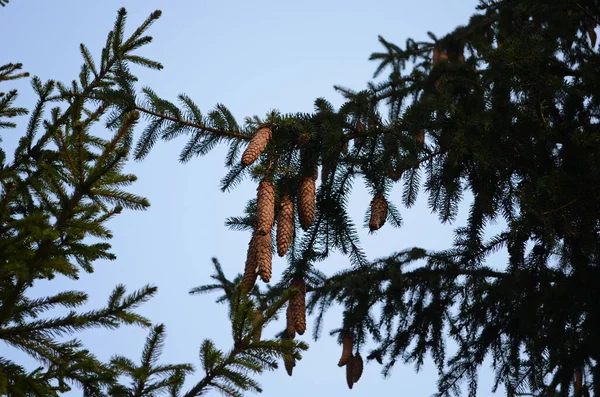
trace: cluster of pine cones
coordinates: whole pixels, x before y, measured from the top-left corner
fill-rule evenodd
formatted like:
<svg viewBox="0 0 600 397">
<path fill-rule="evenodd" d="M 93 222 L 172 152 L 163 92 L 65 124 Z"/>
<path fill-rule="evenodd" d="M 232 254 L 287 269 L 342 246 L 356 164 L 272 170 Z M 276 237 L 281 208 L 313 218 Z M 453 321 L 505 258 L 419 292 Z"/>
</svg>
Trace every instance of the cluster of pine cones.
<svg viewBox="0 0 600 397">
<path fill-rule="evenodd" d="M 251 291 L 259 275 L 261 280 L 268 283 L 272 275 L 272 249 L 271 232 L 275 222 L 275 186 L 267 177 L 259 183 L 257 190 L 257 203 L 256 226 L 249 244 L 242 283 L 244 291 Z M 292 279 L 289 287 L 294 293 L 288 304 L 286 316 L 287 324 L 287 336 L 292 340 L 296 334 L 303 335 L 306 330 L 306 284 L 300 276 Z M 282 257 L 286 254 L 292 242 L 294 231 L 294 202 L 287 192 L 280 197 L 276 234 L 276 242 L 277 254 Z M 315 200 L 317 172 L 313 175 L 305 176 L 300 180 L 297 193 L 298 216 L 303 230 L 308 230 L 314 222 L 316 209 Z M 360 354 L 352 355 L 353 344 L 351 336 L 348 334 L 343 336 L 343 353 L 338 365 L 346 367 L 346 377 L 349 388 L 360 379 L 363 369 L 363 362 Z M 263 125 L 256 132 L 242 156 L 242 166 L 249 166 L 258 159 L 267 146 L 272 136 L 272 129 Z M 378 194 L 372 199 L 369 226 L 370 231 L 375 231 L 383 226 L 388 215 L 388 204 L 383 194 Z M 287 372 L 291 377 L 295 362 L 294 358 L 286 355 L 283 360 Z M 324 168 L 322 173 L 327 173 Z"/>
</svg>

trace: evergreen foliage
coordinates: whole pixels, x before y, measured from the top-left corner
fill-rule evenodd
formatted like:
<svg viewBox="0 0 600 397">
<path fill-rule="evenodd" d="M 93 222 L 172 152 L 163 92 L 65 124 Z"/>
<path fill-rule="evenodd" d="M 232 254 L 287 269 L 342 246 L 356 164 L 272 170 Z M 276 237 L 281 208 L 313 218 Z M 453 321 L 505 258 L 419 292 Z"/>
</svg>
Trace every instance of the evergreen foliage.
<svg viewBox="0 0 600 397">
<path fill-rule="evenodd" d="M 476 395 L 478 369 L 490 357 L 498 385 L 509 395 L 600 395 L 599 297 L 600 209 L 597 198 L 600 190 L 599 69 L 595 30 L 600 21 L 598 0 L 543 1 L 539 0 L 483 0 L 469 22 L 439 39 L 430 33 L 430 41 L 407 40 L 403 48 L 379 37 L 384 51 L 370 55 L 378 63 L 373 81 L 361 92 L 337 86 L 347 101 L 337 110 L 324 98 L 316 99 L 313 113 L 282 114 L 276 111 L 246 119 L 242 126 L 221 103 L 205 115 L 185 93 L 178 96 L 179 104 L 165 99 L 146 86 L 138 93 L 129 63 L 160 69 L 160 64 L 130 53 L 151 40 L 143 33 L 160 13 L 154 13 L 128 40 L 123 38 L 124 9 L 120 12 L 97 69 L 85 46 L 81 79 L 70 86 L 32 79 L 40 99 L 11 164 L 1 159 L 3 249 L 8 260 L 2 271 L 0 337 L 37 357 L 46 367 L 31 374 L 4 358 L 0 363 L 0 389 L 28 395 L 66 391 L 65 382 L 79 382 L 91 397 L 110 385 L 113 395 L 147 395 L 164 390 L 174 396 L 194 396 L 211 388 L 233 396 L 262 389 L 252 377 L 276 366 L 275 359 L 282 358 L 289 374 L 305 345 L 284 330 L 273 340 L 262 340 L 257 332 L 291 299 L 304 298 L 304 290 L 290 285 L 301 279 L 306 285 L 308 311 L 317 314 L 313 337 L 319 337 L 324 313 L 335 303 L 345 308 L 342 325 L 331 333 L 339 336 L 349 387 L 361 377 L 348 364 L 360 359 L 368 343 L 375 345 L 365 356 L 382 364 L 384 376 L 399 362 L 421 364 L 429 354 L 439 369 L 438 396 L 458 395 L 465 381 L 470 395 Z M 118 189 L 135 179 L 119 173 L 131 147 L 136 160 L 144 159 L 158 141 L 188 137 L 179 157 L 185 163 L 221 144 L 229 144 L 221 190 L 232 190 L 243 178 L 274 183 L 276 196 L 272 208 L 258 208 L 260 200 L 249 200 L 245 214 L 226 221 L 234 229 L 252 232 L 245 275 L 228 280 L 215 260 L 215 284 L 192 289 L 192 294 L 221 290 L 220 301 L 228 303 L 234 347 L 225 353 L 206 340 L 201 344 L 200 357 L 205 376 L 184 394 L 180 393 L 188 365 L 156 365 L 164 330 L 159 326 L 151 332 L 139 366 L 117 356 L 109 366 L 98 362 L 76 342 L 58 342 L 57 335 L 87 327 L 149 322 L 130 311 L 155 291 L 149 287 L 126 298 L 122 287 L 117 287 L 106 309 L 52 320 L 26 320 L 53 305 L 74 306 L 82 303 L 86 295 L 69 293 L 38 302 L 28 301 L 23 293 L 38 278 L 52 278 L 56 273 L 75 278 L 80 268 L 91 272 L 94 258 L 111 258 L 107 244 L 84 244 L 84 236 L 112 237 L 102 224 L 122 208 L 145 209 L 147 201 Z M 370 263 L 360 246 L 356 221 L 347 211 L 353 185 L 363 180 L 375 200 L 365 214 L 364 228 L 402 227 L 401 213 L 389 193 L 396 182 L 402 184 L 401 204 L 411 208 L 423 189 L 431 209 L 443 223 L 455 222 L 460 202 L 472 196 L 467 223 L 456 228 L 454 244 L 441 252 L 409 247 Z M 299 209 L 316 205 L 316 217 L 294 216 L 293 235 L 281 281 L 265 289 L 245 283 L 264 268 L 266 246 L 255 247 L 253 241 L 272 242 L 271 231 L 257 228 L 257 213 L 277 215 L 282 197 L 290 197 Z M 328 277 L 316 268 L 335 249 L 348 257 L 350 268 Z M 0 97 L 0 115 L 8 119 L 26 111 L 12 107 L 16 92 Z M 115 135 L 109 142 L 89 134 L 89 126 L 102 118 Z M 68 108 L 52 110 L 50 120 L 41 121 L 45 104 L 66 99 Z M 488 257 L 502 248 L 509 254 L 506 265 L 492 267 Z M 132 129 L 142 114 L 148 123 L 133 146 Z M 109 384 L 116 372 L 132 378 L 132 387 Z M 20 64 L 2 68 L 2 79 L 17 78 Z M 507 226 L 499 234 L 490 236 L 489 225 L 500 221 Z M 309 193 L 319 167 L 322 175 L 314 198 Z M 449 354 L 447 341 L 457 344 L 456 353 Z M 288 308 L 288 320 L 298 315 Z"/>
<path fill-rule="evenodd" d="M 140 115 L 139 111 L 127 106 L 134 97 L 136 77 L 129 72 L 131 63 L 158 70 L 163 68 L 158 62 L 136 55 L 135 51 L 153 40 L 145 32 L 160 15 L 160 11 L 153 12 L 128 38 L 124 35 L 126 11 L 121 8 L 97 65 L 85 44 L 80 47 L 84 61 L 78 79 L 67 85 L 53 80 L 45 82 L 34 76 L 30 82 L 39 99 L 31 112 L 15 105 L 18 91 L 0 92 L 0 129 L 16 129 L 18 124 L 11 120 L 29 113 L 30 117 L 12 159 L 0 148 L 0 287 L 0 341 L 26 353 L 40 364 L 33 371 L 4 356 L 0 356 L 0 395 L 19 396 L 58 396 L 76 386 L 87 397 L 112 396 L 155 396 L 167 394 L 174 397 L 198 396 L 213 388 L 229 396 L 241 396 L 243 392 L 262 390 L 253 376 L 277 367 L 276 360 L 286 354 L 300 360 L 300 352 L 308 347 L 303 342 L 262 339 L 256 337 L 258 330 L 274 319 L 286 297 L 274 300 L 259 322 L 248 321 L 257 311 L 255 302 L 224 284 L 229 299 L 235 347 L 227 353 L 218 349 L 207 339 L 201 344 L 200 357 L 205 374 L 187 393 L 182 391 L 185 378 L 194 369 L 188 364 L 158 364 L 165 336 L 164 325 L 153 326 L 144 348 L 139 366 L 126 357 L 116 356 L 107 364 L 100 361 L 73 335 L 96 326 L 112 329 L 128 324 L 151 327 L 151 321 L 136 313 L 135 309 L 155 294 L 156 287 L 148 285 L 130 294 L 122 284 L 114 288 L 105 307 L 88 311 L 76 310 L 86 303 L 88 294 L 78 291 L 63 291 L 47 297 L 31 298 L 28 294 L 39 280 L 53 280 L 60 276 L 77 280 L 81 271 L 92 273 L 97 259 L 116 259 L 108 242 L 113 236 L 105 224 L 124 209 L 143 210 L 149 206 L 147 199 L 126 191 L 137 176 L 122 172 L 132 149 L 133 132 Z M 28 77 L 20 64 L 13 63 L 0 66 L 0 82 Z M 101 122 L 113 134 L 108 140 L 91 131 Z M 54 315 L 50 310 L 63 308 L 64 315 Z M 98 93 L 102 101 L 93 98 Z"/>
</svg>

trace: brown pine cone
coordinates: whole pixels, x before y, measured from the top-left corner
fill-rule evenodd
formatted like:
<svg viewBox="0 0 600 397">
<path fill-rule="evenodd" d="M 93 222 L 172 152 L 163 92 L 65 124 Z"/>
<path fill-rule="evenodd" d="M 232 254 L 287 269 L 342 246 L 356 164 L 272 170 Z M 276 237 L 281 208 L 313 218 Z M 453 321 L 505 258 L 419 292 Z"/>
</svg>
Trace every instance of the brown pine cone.
<svg viewBox="0 0 600 397">
<path fill-rule="evenodd" d="M 295 277 L 290 284 L 290 288 L 298 290 L 297 292 L 291 301 L 292 305 L 292 311 L 294 320 L 295 330 L 298 334 L 303 335 L 306 330 L 306 308 L 305 303 L 306 287 L 305 283 L 303 279 L 299 277 Z"/>
<path fill-rule="evenodd" d="M 271 234 L 269 233 L 265 235 L 256 235 L 255 237 L 257 240 L 256 246 L 257 245 L 256 261 L 259 268 L 259 273 L 260 277 L 263 281 L 267 283 L 270 281 L 272 274 L 272 255 Z"/>
<path fill-rule="evenodd" d="M 312 178 L 315 182 L 318 178 L 319 174 L 318 168 L 318 165 L 315 165 L 313 171 Z"/>
<path fill-rule="evenodd" d="M 441 61 L 443 61 L 448 60 L 448 56 L 446 52 L 441 50 L 439 46 L 435 45 L 433 48 L 433 63 L 434 65 Z"/>
<path fill-rule="evenodd" d="M 262 332 L 262 325 L 258 326 L 258 323 L 264 319 L 263 315 L 261 310 L 259 308 L 256 313 L 253 321 L 255 326 L 257 327 L 253 335 L 253 341 L 256 343 L 260 341 L 261 340 Z"/>
<path fill-rule="evenodd" d="M 580 394 L 582 388 L 583 382 L 583 376 L 582 369 L 580 368 L 576 370 L 575 374 L 574 391 L 574 395 L 577 396 Z"/>
<path fill-rule="evenodd" d="M 316 191 L 315 182 L 311 177 L 304 177 L 300 183 L 298 194 L 298 209 L 301 227 L 304 231 L 308 230 L 314 221 L 315 217 L 315 195 Z"/>
<path fill-rule="evenodd" d="M 272 132 L 271 128 L 267 127 L 260 127 L 250 141 L 247 147 L 242 156 L 242 160 L 241 161 L 243 166 L 248 166 L 255 162 L 264 150 L 266 147 L 272 136 Z"/>
<path fill-rule="evenodd" d="M 363 368 L 364 366 L 363 361 L 361 356 L 357 353 L 356 355 L 352 357 L 351 361 L 352 361 L 351 369 L 352 375 L 352 379 L 353 383 L 357 383 L 359 380 L 363 372 Z"/>
<path fill-rule="evenodd" d="M 290 339 L 294 339 L 296 334 L 295 327 L 295 322 L 292 300 L 288 301 L 288 306 L 286 312 L 286 318 L 287 332 L 288 336 Z"/>
<path fill-rule="evenodd" d="M 350 334 L 346 333 L 345 333 L 342 338 L 342 354 L 337 366 L 341 367 L 348 364 L 349 361 L 352 356 L 353 342 L 352 336 Z"/>
<path fill-rule="evenodd" d="M 353 389 L 354 380 L 353 382 L 354 374 L 354 362 L 353 358 L 354 358 L 351 354 L 346 365 L 346 379 L 349 389 Z"/>
<path fill-rule="evenodd" d="M 421 129 L 418 133 L 416 138 L 417 142 L 419 145 L 423 145 L 425 141 L 425 130 L 423 129 Z"/>
<path fill-rule="evenodd" d="M 253 236 L 250 241 L 248 248 L 247 255 L 242 283 L 243 288 L 247 293 L 252 289 L 256 281 L 258 275 L 257 268 L 258 270 L 257 259 L 257 242 L 256 237 Z"/>
<path fill-rule="evenodd" d="M 388 213 L 388 205 L 386 200 L 382 194 L 377 194 L 373 199 L 371 203 L 371 214 L 369 223 L 369 227 L 370 231 L 375 231 L 382 227 L 386 220 Z"/>
<path fill-rule="evenodd" d="M 266 234 L 270 234 L 274 221 L 275 190 L 272 182 L 263 179 L 259 184 L 257 191 L 257 232 L 264 235 Z"/>
<path fill-rule="evenodd" d="M 277 245 L 277 252 L 280 257 L 283 257 L 287 252 L 293 238 L 294 228 L 294 203 L 286 193 L 281 200 L 277 223 L 276 239 Z"/>
<path fill-rule="evenodd" d="M 387 171 L 387 175 L 395 182 L 399 181 L 402 176 L 404 171 L 400 168 L 394 169 L 393 166 L 390 165 Z"/>
<path fill-rule="evenodd" d="M 307 133 L 303 133 L 299 135 L 297 139 L 298 146 L 302 147 L 303 146 L 307 144 L 310 140 L 310 135 Z"/>
<path fill-rule="evenodd" d="M 344 140 L 344 143 L 343 143 L 341 152 L 344 154 L 347 154 L 348 152 L 349 146 L 349 142 L 348 140 Z"/>
</svg>

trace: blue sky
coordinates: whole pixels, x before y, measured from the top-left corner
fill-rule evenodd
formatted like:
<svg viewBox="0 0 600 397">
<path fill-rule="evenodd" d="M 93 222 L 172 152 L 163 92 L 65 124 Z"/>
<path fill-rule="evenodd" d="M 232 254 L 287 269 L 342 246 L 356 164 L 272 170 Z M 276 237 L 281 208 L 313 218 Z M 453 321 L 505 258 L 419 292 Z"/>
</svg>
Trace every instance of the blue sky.
<svg viewBox="0 0 600 397">
<path fill-rule="evenodd" d="M 155 41 L 141 53 L 164 64 L 160 72 L 135 69 L 142 85 L 148 85 L 165 98 L 175 100 L 178 93 L 185 92 L 206 112 L 219 102 L 227 105 L 241 123 L 244 116 L 261 115 L 274 108 L 283 112 L 312 111 L 314 99 L 322 95 L 338 106 L 343 100 L 333 89 L 334 84 L 360 89 L 370 79 L 376 65 L 368 61 L 369 54 L 380 49 L 376 35 L 402 45 L 408 37 L 426 41 L 428 29 L 439 37 L 469 20 L 477 2 L 473 0 L 397 1 L 319 1 L 287 2 L 270 0 L 248 1 L 203 0 L 171 1 L 34 1 L 16 0 L 0 11 L 0 25 L 5 33 L 1 63 L 21 62 L 32 75 L 68 82 L 77 77 L 81 62 L 78 44 L 85 43 L 97 59 L 118 8 L 124 6 L 129 11 L 128 22 L 130 32 L 155 9 L 162 9 L 163 17 L 150 29 Z M 197 366 L 198 348 L 203 338 L 210 338 L 224 350 L 231 346 L 226 309 L 215 304 L 212 296 L 189 296 L 189 288 L 208 282 L 212 269 L 210 257 L 218 257 L 229 276 L 242 271 L 249 234 L 230 231 L 223 225 L 226 217 L 241 214 L 246 201 L 255 195 L 255 186 L 247 181 L 231 193 L 221 193 L 217 187 L 223 174 L 225 146 L 183 165 L 176 160 L 185 140 L 181 139 L 158 145 L 143 163 L 130 163 L 127 170 L 138 175 L 139 180 L 130 190 L 149 198 L 152 205 L 147 212 L 126 212 L 109 224 L 115 236 L 112 242 L 117 261 L 96 263 L 96 272 L 76 282 L 61 279 L 37 285 L 31 294 L 40 295 L 59 289 L 78 289 L 90 293 L 90 307 L 101 306 L 116 283 L 123 283 L 133 290 L 149 282 L 160 287 L 157 297 L 141 308 L 141 313 L 167 326 L 167 339 L 163 357 L 164 362 L 189 362 Z M 376 363 L 367 364 L 362 379 L 351 392 L 346 387 L 344 371 L 336 366 L 341 349 L 327 331 L 339 325 L 340 311 L 333 309 L 325 320 L 323 336 L 317 343 L 309 339 L 310 329 L 304 337 L 311 347 L 290 378 L 281 370 L 260 377 L 265 396 L 399 395 L 428 396 L 434 393 L 437 373 L 429 361 L 417 376 L 411 365 L 397 365 L 390 379 L 384 380 Z M 386 226 L 374 236 L 361 229 L 363 246 L 371 260 L 411 246 L 446 249 L 452 241 L 452 226 L 441 226 L 428 209 L 423 195 L 415 207 L 403 210 L 404 228 L 397 230 Z M 91 350 L 104 360 L 117 353 L 137 360 L 147 331 L 131 327 L 116 331 L 94 330 L 80 335 Z M 357 183 L 350 208 L 356 223 L 360 225 L 370 199 L 362 185 Z M 343 257 L 336 255 L 318 266 L 329 275 L 348 264 Z M 22 91 L 18 105 L 32 107 L 35 99 L 27 82 L 12 84 Z M 13 130 L 3 134 L 4 148 L 13 148 L 19 133 Z M 485 395 L 489 392 L 490 374 L 484 370 L 480 384 Z M 279 257 L 274 262 L 274 280 L 286 264 Z M 399 202 L 401 191 L 398 186 L 391 197 Z M 462 224 L 466 214 L 463 209 L 457 222 Z"/>
</svg>

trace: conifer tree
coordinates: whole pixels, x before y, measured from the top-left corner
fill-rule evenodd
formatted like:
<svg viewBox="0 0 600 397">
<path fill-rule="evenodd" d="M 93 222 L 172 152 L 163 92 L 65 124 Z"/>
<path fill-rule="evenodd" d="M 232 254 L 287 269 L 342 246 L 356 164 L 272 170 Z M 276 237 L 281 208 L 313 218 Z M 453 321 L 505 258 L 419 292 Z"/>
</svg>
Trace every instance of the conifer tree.
<svg viewBox="0 0 600 397">
<path fill-rule="evenodd" d="M 228 191 L 246 177 L 275 188 L 274 200 L 259 195 L 248 203 L 246 214 L 228 220 L 230 227 L 251 232 L 242 289 L 252 293 L 258 274 L 268 283 L 274 231 L 272 221 L 291 198 L 295 213 L 292 240 L 286 251 L 288 264 L 279 283 L 268 288 L 263 298 L 267 305 L 294 290 L 299 279 L 306 288 L 308 309 L 318 313 L 313 335 L 317 338 L 324 313 L 334 302 L 344 305 L 344 317 L 339 329 L 332 331 L 343 345 L 349 387 L 361 377 L 353 358 L 363 355 L 382 364 L 384 375 L 400 361 L 420 366 L 429 354 L 439 369 L 438 396 L 458 395 L 464 381 L 471 395 L 476 395 L 478 371 L 485 357 L 491 357 L 496 378 L 494 387 L 503 386 L 508 395 L 600 395 L 599 292 L 600 173 L 598 168 L 600 133 L 598 128 L 600 73 L 595 30 L 600 21 L 599 5 L 596 0 L 543 1 L 539 0 L 481 0 L 475 16 L 440 39 L 430 33 L 428 42 L 408 39 L 403 47 L 378 38 L 385 51 L 370 55 L 378 63 L 374 78 L 381 77 L 360 92 L 337 86 L 347 101 L 337 110 L 323 98 L 316 99 L 314 113 L 282 114 L 274 110 L 263 117 L 247 118 L 241 127 L 223 104 L 204 115 L 189 97 L 181 93 L 179 106 L 145 87 L 142 106 L 133 93 L 127 100 L 108 106 L 119 115 L 135 110 L 146 115 L 150 122 L 136 145 L 135 157 L 143 160 L 156 142 L 187 134 L 188 139 L 179 157 L 184 162 L 205 154 L 221 142 L 230 145 L 221 189 Z M 411 208 L 424 188 L 430 208 L 443 223 L 453 222 L 465 194 L 472 196 L 467 223 L 455 228 L 455 241 L 441 252 L 403 246 L 386 258 L 370 262 L 360 247 L 355 220 L 346 210 L 352 186 L 359 179 L 367 184 L 374 200 L 365 215 L 365 226 L 373 232 L 382 227 L 401 227 L 402 221 L 397 203 L 389 194 L 394 183 L 402 183 L 401 205 Z M 349 268 L 328 278 L 316 268 L 335 248 L 348 256 Z M 505 248 L 509 258 L 502 268 L 492 268 L 489 255 Z M 489 237 L 489 224 L 499 221 L 506 225 L 501 233 Z M 109 93 L 99 88 L 92 96 L 102 103 L 108 103 Z M 446 344 L 448 337 L 458 345 L 458 351 L 448 358 Z M 292 337 L 296 314 L 288 310 L 288 337 Z M 374 350 L 364 352 L 367 342 L 375 344 Z M 317 188 L 318 167 L 322 178 Z"/>
<path fill-rule="evenodd" d="M 58 396 L 76 386 L 87 397 L 114 396 L 152 397 L 166 393 L 175 397 L 195 397 L 211 389 L 218 389 L 228 396 L 241 396 L 244 391 L 261 391 L 260 385 L 252 376 L 277 367 L 276 359 L 289 355 L 297 359 L 307 346 L 299 341 L 261 339 L 256 332 L 276 317 L 277 311 L 290 297 L 283 296 L 271 301 L 269 308 L 264 308 L 258 322 L 256 303 L 223 283 L 229 300 L 235 347 L 225 354 L 207 339 L 201 344 L 200 357 L 206 374 L 188 392 L 182 393 L 183 381 L 193 368 L 188 364 L 158 364 L 165 335 L 164 325 L 153 326 L 144 347 L 140 365 L 123 356 L 114 356 L 110 363 L 100 362 L 75 336 L 79 331 L 96 327 L 114 329 L 127 324 L 151 327 L 151 321 L 135 312 L 136 308 L 155 294 L 156 287 L 148 285 L 130 294 L 122 284 L 114 288 L 105 307 L 86 311 L 76 310 L 87 302 L 87 293 L 79 291 L 62 291 L 50 296 L 32 299 L 27 295 L 39 280 L 54 280 L 58 275 L 77 280 L 81 271 L 92 272 L 97 259 L 115 260 L 107 241 L 113 237 L 105 223 L 125 209 L 144 210 L 150 205 L 147 200 L 124 189 L 136 181 L 136 176 L 122 172 L 132 149 L 133 134 L 141 113 L 128 105 L 134 96 L 135 76 L 130 73 L 129 66 L 135 64 L 154 69 L 163 68 L 158 62 L 136 55 L 136 50 L 152 41 L 145 31 L 160 17 L 160 11 L 153 12 L 128 38 L 124 34 L 126 11 L 121 8 L 97 64 L 85 44 L 80 47 L 84 61 L 78 79 L 67 85 L 53 80 L 45 82 L 35 76 L 30 81 L 39 99 L 31 111 L 15 105 L 18 91 L 0 92 L 0 129 L 16 129 L 18 124 L 11 120 L 29 113 L 29 119 L 11 160 L 0 147 L 0 342 L 23 351 L 39 362 L 39 367 L 31 370 L 7 357 L 4 349 L 0 358 L 0 395 L 21 396 Z M 0 82 L 30 77 L 17 62 L 0 66 Z M 92 132 L 92 128 L 102 124 L 114 134 L 108 140 Z M 66 309 L 66 315 L 54 316 L 47 311 L 57 308 Z M 132 382 L 129 386 L 118 382 L 128 377 Z M 93 97 L 102 92 L 102 102 Z M 218 281 L 226 280 L 221 271 Z"/>
</svg>

